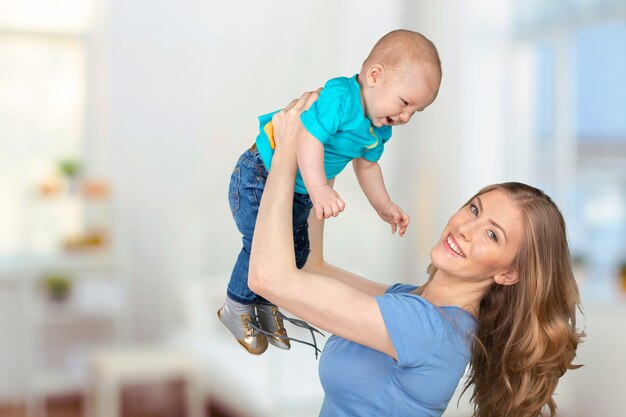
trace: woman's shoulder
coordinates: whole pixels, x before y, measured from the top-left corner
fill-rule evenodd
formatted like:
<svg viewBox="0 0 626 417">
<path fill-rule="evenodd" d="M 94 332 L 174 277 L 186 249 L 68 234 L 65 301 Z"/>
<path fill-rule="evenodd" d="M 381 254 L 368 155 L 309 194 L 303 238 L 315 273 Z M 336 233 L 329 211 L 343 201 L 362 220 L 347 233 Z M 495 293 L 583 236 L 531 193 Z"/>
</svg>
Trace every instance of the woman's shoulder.
<svg viewBox="0 0 626 417">
<path fill-rule="evenodd" d="M 412 293 L 419 288 L 419 286 L 401 283 L 396 283 L 390 286 L 389 286 L 385 292 L 387 294 L 403 294 L 401 293 L 410 294 Z"/>
<path fill-rule="evenodd" d="M 457 306 L 439 306 L 432 303 L 415 292 L 420 286 L 401 283 L 396 283 L 387 288 L 386 292 L 382 297 L 388 298 L 387 304 L 391 308 L 395 310 L 396 308 L 422 312 L 423 318 L 427 318 L 441 330 L 451 324 L 457 329 L 461 328 L 463 333 L 472 333 L 475 329 L 477 323 L 473 316 L 467 311 Z"/>
<path fill-rule="evenodd" d="M 388 325 L 396 325 L 403 328 L 408 324 L 422 326 L 429 329 L 435 334 L 439 333 L 440 326 L 438 324 L 441 318 L 440 312 L 432 303 L 415 293 L 417 286 L 413 285 L 399 283 L 389 286 L 384 294 L 377 296 L 376 298 L 383 315 L 389 321 Z"/>
</svg>

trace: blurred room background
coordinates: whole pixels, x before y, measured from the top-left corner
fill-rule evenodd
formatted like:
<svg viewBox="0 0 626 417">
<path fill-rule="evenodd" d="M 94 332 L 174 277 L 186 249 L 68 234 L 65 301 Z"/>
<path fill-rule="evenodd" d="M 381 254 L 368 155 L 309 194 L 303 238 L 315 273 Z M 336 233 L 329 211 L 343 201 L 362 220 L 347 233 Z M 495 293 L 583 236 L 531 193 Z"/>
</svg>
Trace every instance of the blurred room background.
<svg viewBox="0 0 626 417">
<path fill-rule="evenodd" d="M 396 128 L 381 163 L 391 195 L 413 220 L 405 238 L 394 237 L 369 206 L 349 167 L 335 183 L 348 205 L 342 216 L 327 222 L 326 255 L 331 262 L 382 282 L 423 283 L 430 249 L 450 214 L 481 186 L 500 181 L 523 181 L 547 190 L 564 212 L 584 308 L 579 324 L 588 335 L 577 356 L 584 367 L 563 377 L 557 392 L 560 417 L 623 417 L 626 361 L 626 0 L 488 0 L 288 1 L 0 0 L 0 416 L 248 416 L 316 416 L 323 398 L 313 351 L 298 345 L 288 352 L 271 350 L 255 358 L 238 348 L 216 317 L 240 243 L 227 203 L 227 188 L 234 162 L 258 134 L 257 116 L 282 107 L 301 92 L 321 86 L 329 77 L 354 75 L 376 40 L 395 27 L 422 32 L 437 45 L 443 65 L 443 81 L 438 99 L 408 125 Z M 453 399 L 445 416 L 470 417 L 467 395 Z"/>
</svg>

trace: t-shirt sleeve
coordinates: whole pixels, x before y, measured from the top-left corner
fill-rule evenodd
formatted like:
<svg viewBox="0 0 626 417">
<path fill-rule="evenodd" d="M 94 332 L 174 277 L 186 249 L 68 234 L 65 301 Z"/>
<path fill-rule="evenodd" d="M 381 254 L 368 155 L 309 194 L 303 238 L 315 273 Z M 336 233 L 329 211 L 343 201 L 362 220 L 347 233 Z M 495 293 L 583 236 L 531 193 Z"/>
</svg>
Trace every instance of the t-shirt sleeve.
<svg viewBox="0 0 626 417">
<path fill-rule="evenodd" d="M 390 288 L 386 294 L 376 297 L 381 312 L 388 332 L 397 354 L 397 367 L 416 367 L 427 363 L 435 350 L 441 337 L 442 329 L 438 322 L 438 313 L 433 305 L 417 295 L 400 292 L 395 292 L 401 289 L 395 286 Z"/>
<path fill-rule="evenodd" d="M 340 85 L 334 85 L 328 82 L 320 93 L 319 98 L 311 106 L 308 110 L 302 113 L 301 120 L 306 129 L 323 144 L 327 142 L 341 127 L 349 112 L 349 93 L 346 88 Z"/>
</svg>

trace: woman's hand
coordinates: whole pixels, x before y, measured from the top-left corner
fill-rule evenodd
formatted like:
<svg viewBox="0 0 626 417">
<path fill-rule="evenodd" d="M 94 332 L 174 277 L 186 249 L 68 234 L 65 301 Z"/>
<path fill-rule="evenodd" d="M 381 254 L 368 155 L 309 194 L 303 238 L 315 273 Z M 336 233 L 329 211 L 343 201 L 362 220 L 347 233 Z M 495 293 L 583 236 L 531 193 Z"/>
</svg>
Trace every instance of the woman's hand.
<svg viewBox="0 0 626 417">
<path fill-rule="evenodd" d="M 306 92 L 298 99 L 292 100 L 287 107 L 273 115 L 272 119 L 274 138 L 276 145 L 276 151 L 293 153 L 295 156 L 297 139 L 304 128 L 300 119 L 301 112 L 306 111 L 319 96 L 321 88 L 311 92 Z"/>
</svg>

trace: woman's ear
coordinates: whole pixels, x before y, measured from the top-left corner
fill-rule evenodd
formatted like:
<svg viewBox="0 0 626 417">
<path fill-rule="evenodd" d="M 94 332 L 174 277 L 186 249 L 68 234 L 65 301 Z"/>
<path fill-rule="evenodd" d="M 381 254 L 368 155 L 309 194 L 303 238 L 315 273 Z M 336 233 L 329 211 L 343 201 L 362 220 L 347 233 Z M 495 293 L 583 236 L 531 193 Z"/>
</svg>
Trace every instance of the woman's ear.
<svg viewBox="0 0 626 417">
<path fill-rule="evenodd" d="M 374 64 L 370 66 L 366 74 L 366 82 L 369 87 L 373 87 L 381 80 L 384 73 L 384 67 L 380 64 Z"/>
<path fill-rule="evenodd" d="M 519 278 L 517 272 L 518 271 L 512 270 L 509 271 L 504 271 L 495 275 L 494 280 L 497 284 L 502 285 L 512 285 L 518 282 Z"/>
</svg>

